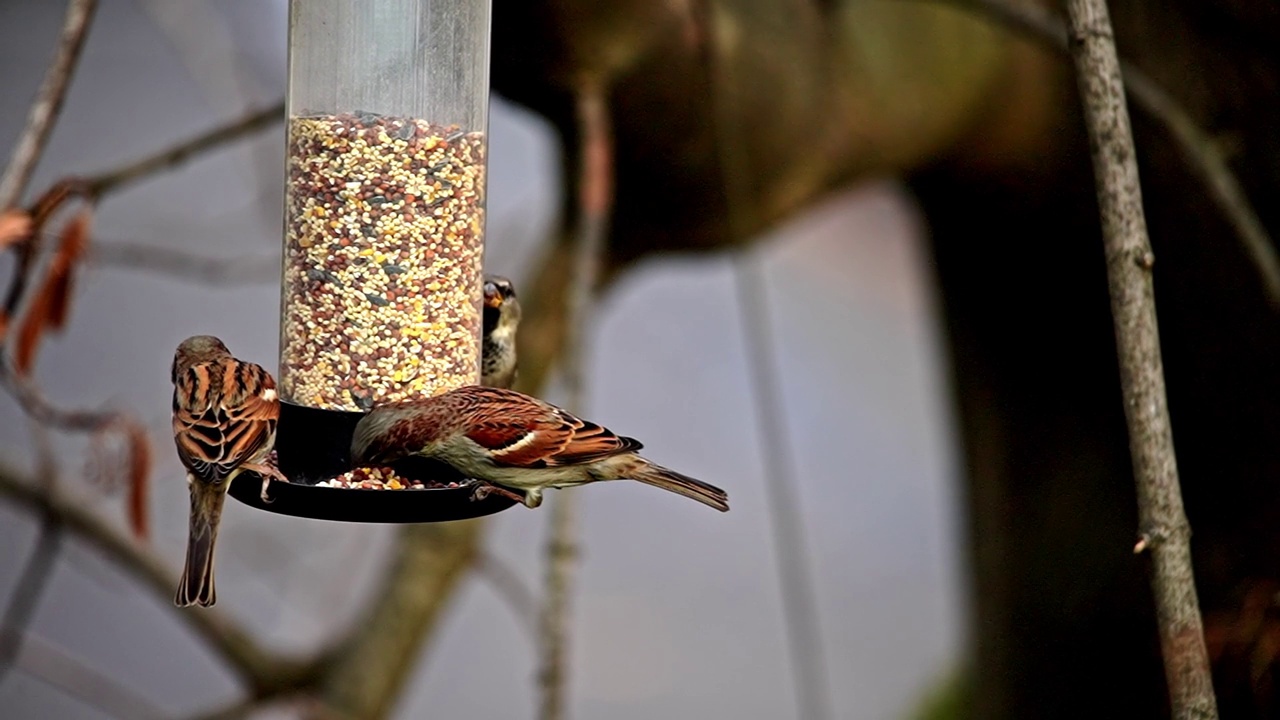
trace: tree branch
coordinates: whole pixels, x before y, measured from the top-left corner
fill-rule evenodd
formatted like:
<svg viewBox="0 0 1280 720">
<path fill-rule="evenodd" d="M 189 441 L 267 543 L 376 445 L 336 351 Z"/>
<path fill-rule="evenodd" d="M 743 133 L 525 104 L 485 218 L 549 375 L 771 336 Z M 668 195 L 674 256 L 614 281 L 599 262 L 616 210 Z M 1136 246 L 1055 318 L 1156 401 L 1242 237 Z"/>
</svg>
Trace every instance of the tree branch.
<svg viewBox="0 0 1280 720">
<path fill-rule="evenodd" d="M 30 376 L 23 375 L 15 371 L 7 357 L 0 356 L 0 384 L 7 388 L 23 410 L 30 418 L 43 425 L 69 431 L 92 432 L 102 429 L 118 421 L 122 414 L 115 411 L 70 410 L 59 408 L 48 401 Z"/>
<path fill-rule="evenodd" d="M 1124 401 L 1139 507 L 1140 527 L 1152 558 L 1152 581 L 1166 675 L 1174 720 L 1217 719 L 1217 711 L 1192 566 L 1189 524 L 1183 507 L 1166 396 L 1151 268 L 1155 260 L 1147 234 L 1135 150 L 1111 23 L 1105 0 L 1067 0 L 1071 46 L 1085 114 L 1096 183 Z"/>
<path fill-rule="evenodd" d="M 531 639 L 535 639 L 538 628 L 538 617 L 535 611 L 538 603 L 531 589 L 508 563 L 485 550 L 481 550 L 474 559 L 474 570 L 481 579 L 485 580 L 494 592 L 510 609 L 517 622 L 528 634 Z"/>
<path fill-rule="evenodd" d="M 1125 88 L 1136 105 L 1165 128 L 1175 142 L 1192 172 L 1206 187 L 1209 196 L 1232 228 L 1252 261 L 1273 306 L 1280 306 L 1280 263 L 1275 244 L 1255 211 L 1239 181 L 1231 170 L 1218 144 L 1168 92 L 1133 64 L 1122 60 L 1119 64 Z M 1070 54 L 1066 26 L 1054 13 L 1037 5 L 1009 0 L 948 0 L 953 3 L 1062 53 Z"/>
<path fill-rule="evenodd" d="M 0 624 L 0 684 L 7 674 L 21 650 L 30 620 L 44 592 L 63 546 L 64 532 L 61 521 L 55 516 L 48 512 L 40 514 L 35 545 L 18 579 Z M 56 486 L 57 472 L 56 463 L 46 429 L 38 423 L 29 422 L 35 447 L 37 476 L 41 478 L 45 491 L 52 492 Z"/>
<path fill-rule="evenodd" d="M 764 268 L 756 253 L 749 248 L 742 250 L 735 271 L 738 303 L 741 315 L 762 463 L 764 467 L 767 505 L 776 557 L 778 580 L 794 672 L 798 717 L 804 720 L 819 720 L 832 717 L 831 698 L 811 558 L 805 538 L 803 514 L 800 505 L 801 489 L 796 479 L 796 464 L 787 431 L 780 375 L 773 353 L 775 344 L 766 299 Z"/>
<path fill-rule="evenodd" d="M 35 635 L 26 635 L 21 638 L 22 651 L 16 662 L 18 670 L 68 695 L 84 702 L 99 712 L 118 718 L 133 720 L 157 720 L 166 717 L 165 713 L 144 697 L 112 678 L 86 665 L 58 646 Z"/>
<path fill-rule="evenodd" d="M 422 648 L 430 637 L 455 587 L 477 552 L 482 521 L 457 522 L 408 525 L 400 530 L 395 557 L 382 584 L 359 622 L 355 623 L 346 639 L 335 646 L 318 688 L 319 698 L 324 705 L 354 718 L 373 720 L 387 716 L 392 710 Z"/>
<path fill-rule="evenodd" d="M 772 354 L 774 344 L 765 298 L 763 269 L 749 247 L 741 251 L 734 273 L 744 336 L 747 367 L 750 376 L 761 455 L 765 468 L 765 484 L 778 583 L 789 650 L 796 715 L 801 720 L 825 720 L 833 715 L 811 562 L 805 541 L 794 460 L 783 421 L 785 417 L 779 375 Z M 732 93 L 746 81 L 735 75 L 734 58 L 723 34 L 724 3 L 706 0 L 698 6 L 698 21 L 711 40 L 704 47 L 704 64 L 715 93 L 715 139 L 731 233 L 744 238 L 757 223 L 748 185 L 753 169 L 744 150 L 749 143 L 739 119 L 742 113 Z"/>
<path fill-rule="evenodd" d="M 85 179 L 91 197 L 100 198 L 157 173 L 169 171 L 198 156 L 245 137 L 275 123 L 283 121 L 285 109 L 283 100 L 271 106 L 251 112 L 239 118 L 122 167 L 91 176 Z"/>
<path fill-rule="evenodd" d="M 111 526 L 98 516 L 50 489 L 43 489 L 8 467 L 0 466 L 0 495 L 35 512 L 56 518 L 66 531 L 75 535 L 154 591 L 167 605 L 177 581 L 175 576 L 151 553 Z M 317 673 L 320 660 L 301 661 L 277 656 L 261 649 L 249 635 L 215 610 L 178 612 L 188 625 L 230 666 L 257 697 L 268 697 L 301 687 Z"/>
<path fill-rule="evenodd" d="M 245 256 L 226 258 L 214 258 L 152 244 L 117 241 L 96 244 L 90 248 L 86 262 L 99 266 L 163 274 L 183 280 L 217 286 L 262 284 L 279 281 L 279 256 Z"/>
<path fill-rule="evenodd" d="M 56 565 L 57 557 L 62 547 L 63 535 L 62 525 L 55 517 L 46 514 L 40 521 L 36 543 L 17 582 L 13 593 L 0 624 L 0 683 L 7 676 L 20 652 L 26 635 L 26 629 Z"/>
<path fill-rule="evenodd" d="M 565 325 L 565 337 L 562 364 L 568 396 L 567 409 L 583 413 L 586 395 L 584 346 L 591 316 L 590 309 L 599 282 L 606 235 L 613 202 L 613 137 L 604 87 L 597 78 L 584 78 L 578 85 L 575 100 L 579 138 L 579 225 Z M 575 562 L 578 556 L 577 497 L 572 489 L 558 493 L 552 502 L 549 539 L 546 547 L 545 598 L 539 621 L 539 654 L 538 687 L 540 696 L 538 717 L 542 720 L 559 720 L 565 716 L 567 701 L 568 641 Z"/>
<path fill-rule="evenodd" d="M 96 8 L 96 0 L 69 0 L 57 51 L 29 112 L 26 125 L 0 181 L 0 211 L 17 205 L 39 161 L 61 108 Z"/>
</svg>

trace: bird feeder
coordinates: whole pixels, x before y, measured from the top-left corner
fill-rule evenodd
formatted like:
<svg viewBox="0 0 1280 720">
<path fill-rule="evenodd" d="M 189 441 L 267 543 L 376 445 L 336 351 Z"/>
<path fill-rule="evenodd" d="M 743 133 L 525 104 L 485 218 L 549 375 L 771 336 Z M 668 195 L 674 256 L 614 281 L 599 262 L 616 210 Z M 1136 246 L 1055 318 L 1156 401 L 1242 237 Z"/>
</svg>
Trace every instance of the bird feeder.
<svg viewBox="0 0 1280 720">
<path fill-rule="evenodd" d="M 365 491 L 359 500 L 348 490 L 313 486 L 350 470 L 347 456 L 353 427 L 363 413 L 379 404 L 429 396 L 479 382 L 485 182 L 486 178 L 490 0 L 290 0 L 288 114 L 279 380 L 282 409 L 276 445 L 280 468 L 292 480 L 265 509 L 317 517 L 334 512 L 290 509 L 293 495 L 329 498 L 341 519 L 379 520 L 376 506 L 354 519 L 343 512 L 376 493 L 402 509 L 408 495 L 422 495 L 416 502 L 442 504 L 435 490 Z M 491 498 L 462 506 L 472 517 L 508 506 Z M 254 505 L 251 492 L 232 493 Z"/>
</svg>

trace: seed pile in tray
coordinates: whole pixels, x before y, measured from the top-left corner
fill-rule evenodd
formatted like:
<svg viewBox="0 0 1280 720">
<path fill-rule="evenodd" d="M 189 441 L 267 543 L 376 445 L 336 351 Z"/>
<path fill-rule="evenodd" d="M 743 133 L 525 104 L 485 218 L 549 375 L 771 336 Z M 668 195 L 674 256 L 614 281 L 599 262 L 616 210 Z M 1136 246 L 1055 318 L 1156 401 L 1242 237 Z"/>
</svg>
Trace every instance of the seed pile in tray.
<svg viewBox="0 0 1280 720">
<path fill-rule="evenodd" d="M 391 468 L 357 468 L 342 475 L 317 483 L 316 487 L 324 487 L 348 489 L 395 490 L 410 490 L 456 488 L 462 486 L 456 482 L 446 484 L 409 479 L 398 476 Z"/>
<path fill-rule="evenodd" d="M 477 381 L 481 322 L 481 273 L 486 148 L 484 135 L 410 118 L 361 113 L 295 116 L 289 121 L 287 213 L 280 387 L 283 399 L 310 407 L 348 411 L 367 410 L 378 403 L 432 395 Z"/>
</svg>

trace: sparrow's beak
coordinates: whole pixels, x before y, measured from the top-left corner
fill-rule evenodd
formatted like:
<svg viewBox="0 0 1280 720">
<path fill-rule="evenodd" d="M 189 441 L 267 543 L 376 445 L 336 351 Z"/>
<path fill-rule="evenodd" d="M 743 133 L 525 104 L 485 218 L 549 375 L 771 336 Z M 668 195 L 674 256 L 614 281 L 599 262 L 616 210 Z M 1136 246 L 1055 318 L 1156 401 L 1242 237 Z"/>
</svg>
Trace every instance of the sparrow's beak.
<svg viewBox="0 0 1280 720">
<path fill-rule="evenodd" d="M 502 295 L 497 286 L 493 283 L 485 283 L 484 288 L 484 302 L 485 306 L 493 308 L 500 308 L 504 300 Z"/>
</svg>

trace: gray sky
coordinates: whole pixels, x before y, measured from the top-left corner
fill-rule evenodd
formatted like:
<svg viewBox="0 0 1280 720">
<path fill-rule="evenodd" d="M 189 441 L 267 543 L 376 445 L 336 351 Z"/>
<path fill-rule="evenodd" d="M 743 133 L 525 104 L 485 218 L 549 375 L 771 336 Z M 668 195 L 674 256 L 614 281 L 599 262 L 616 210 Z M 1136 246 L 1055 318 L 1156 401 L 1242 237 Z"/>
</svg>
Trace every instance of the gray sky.
<svg viewBox="0 0 1280 720">
<path fill-rule="evenodd" d="M 818 597 L 837 718 L 899 718 L 959 655 L 963 609 L 956 503 L 958 473 L 937 315 L 914 212 L 895 185 L 878 183 L 838 195 L 765 238 L 770 305 Z M 760 457 L 730 261 L 669 259 L 649 263 L 624 278 L 604 300 L 591 344 L 589 417 L 644 441 L 649 457 L 729 489 L 734 510 L 726 515 L 634 483 L 582 489 L 585 545 L 574 630 L 572 690 L 574 717 L 621 719 L 724 717 L 770 720 L 794 716 Z M 277 98 L 284 88 L 284 3 L 111 0 L 102 2 L 81 68 L 35 185 L 64 174 L 105 169 Z M 88 272 L 79 286 L 70 329 L 43 348 L 38 375 L 54 400 L 79 406 L 110 402 L 134 408 L 154 429 L 154 543 L 177 571 L 185 538 L 186 490 L 168 438 L 169 366 L 175 344 L 190 333 L 214 332 L 242 357 L 276 367 L 279 290 L 273 285 L 212 288 L 112 267 Z M 387 550 L 388 529 L 283 518 L 231 502 L 219 553 L 219 606 L 285 649 L 315 647 L 358 608 Z M 63 556 L 31 629 L 178 716 L 235 699 L 235 681 L 186 634 L 169 600 L 138 593 L 126 577 L 74 544 Z M 281 128 L 113 197 L 98 210 L 95 241 L 143 241 L 225 257 L 279 253 L 283 147 Z M 488 586 L 467 580 L 404 697 L 399 717 L 525 717 L 533 714 L 533 646 Z M 545 127 L 520 109 L 496 100 L 491 115 L 488 268 L 518 279 L 553 222 L 556 148 Z M 0 147 L 11 147 L 55 41 L 61 4 L 13 0 L 0 4 Z M 491 523 L 490 547 L 532 583 L 538 579 L 547 512 L 514 508 Z M 16 671 L 0 687 L 6 717 L 97 718 L 101 715 Z M 0 502 L 0 597 L 7 597 L 34 538 L 33 524 Z M 25 422 L 7 399 L 0 400 L 0 457 L 27 463 Z M 84 484 L 76 455 L 62 466 L 67 486 L 118 519 L 119 499 L 102 499 Z"/>
</svg>

